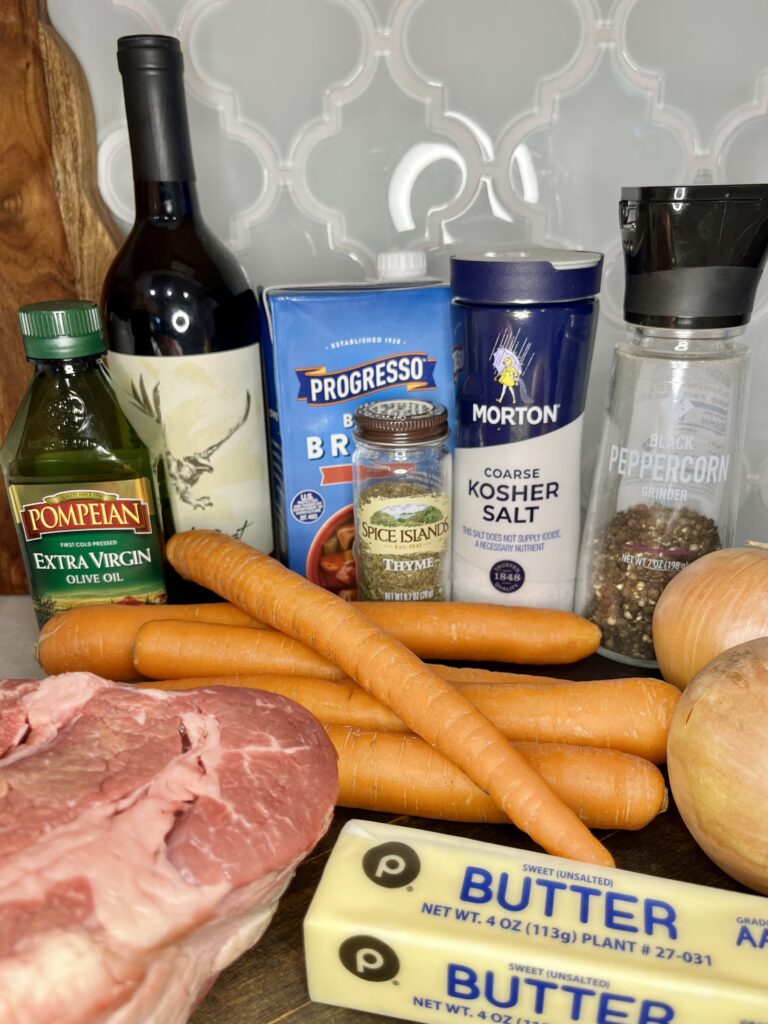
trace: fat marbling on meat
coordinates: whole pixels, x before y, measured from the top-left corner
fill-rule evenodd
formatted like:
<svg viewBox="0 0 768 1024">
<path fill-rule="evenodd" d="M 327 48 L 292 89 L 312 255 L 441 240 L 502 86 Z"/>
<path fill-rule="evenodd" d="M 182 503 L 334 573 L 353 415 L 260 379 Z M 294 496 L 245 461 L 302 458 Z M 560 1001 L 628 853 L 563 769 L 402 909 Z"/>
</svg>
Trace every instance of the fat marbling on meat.
<svg viewBox="0 0 768 1024">
<path fill-rule="evenodd" d="M 327 829 L 337 795 L 336 755 L 321 726 L 297 704 L 267 692 L 227 687 L 180 692 L 135 689 L 84 673 L 70 673 L 41 680 L 0 682 L 0 1022 L 12 1024 L 183 1024 L 216 975 L 261 937 L 296 866 Z"/>
</svg>

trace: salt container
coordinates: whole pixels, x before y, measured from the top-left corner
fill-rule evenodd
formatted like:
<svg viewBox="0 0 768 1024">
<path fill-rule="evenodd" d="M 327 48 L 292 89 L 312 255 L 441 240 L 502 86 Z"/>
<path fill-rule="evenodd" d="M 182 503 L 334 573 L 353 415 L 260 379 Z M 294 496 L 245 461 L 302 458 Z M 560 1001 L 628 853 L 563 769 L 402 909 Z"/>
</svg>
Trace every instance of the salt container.
<svg viewBox="0 0 768 1024">
<path fill-rule="evenodd" d="M 454 460 L 453 600 L 572 610 L 580 531 L 580 459 L 583 413 L 595 331 L 603 257 L 597 252 L 533 248 L 522 251 L 453 256 L 451 263 L 453 350 L 456 385 L 456 428 Z"/>
</svg>

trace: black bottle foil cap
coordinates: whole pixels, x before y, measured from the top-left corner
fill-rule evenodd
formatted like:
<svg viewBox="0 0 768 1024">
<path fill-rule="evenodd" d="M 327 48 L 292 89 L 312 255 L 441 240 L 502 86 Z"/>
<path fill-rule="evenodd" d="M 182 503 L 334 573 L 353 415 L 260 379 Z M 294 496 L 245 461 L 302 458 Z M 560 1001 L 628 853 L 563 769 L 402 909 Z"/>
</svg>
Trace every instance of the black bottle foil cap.
<svg viewBox="0 0 768 1024">
<path fill-rule="evenodd" d="M 179 40 L 174 37 L 159 35 L 133 35 L 120 37 L 117 41 L 117 61 L 122 78 L 134 177 L 134 181 L 156 181 L 191 182 L 195 177 L 189 131 L 183 76 L 183 57 Z"/>
<path fill-rule="evenodd" d="M 622 188 L 619 210 L 625 265 L 624 317 L 628 323 L 665 328 L 692 329 L 724 328 L 748 324 L 768 250 L 768 184 L 745 185 L 710 185 Z"/>
</svg>

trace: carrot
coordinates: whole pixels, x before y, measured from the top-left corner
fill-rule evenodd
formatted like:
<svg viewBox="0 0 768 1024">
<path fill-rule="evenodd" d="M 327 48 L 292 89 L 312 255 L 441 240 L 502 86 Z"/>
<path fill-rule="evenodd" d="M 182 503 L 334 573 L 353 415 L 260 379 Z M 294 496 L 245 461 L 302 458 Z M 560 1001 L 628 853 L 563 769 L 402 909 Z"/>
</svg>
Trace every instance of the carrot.
<svg viewBox="0 0 768 1024">
<path fill-rule="evenodd" d="M 179 691 L 215 686 L 241 687 L 265 690 L 289 698 L 309 710 L 323 725 L 334 724 L 368 730 L 407 732 L 407 727 L 394 713 L 351 680 L 331 681 L 308 676 L 287 676 L 276 674 L 256 674 L 239 676 L 175 679 L 143 682 L 137 685 L 141 688 L 148 688 Z"/>
<path fill-rule="evenodd" d="M 613 864 L 612 856 L 495 727 L 448 683 L 393 637 L 369 620 L 350 602 L 345 602 L 240 541 L 215 531 L 195 530 L 173 535 L 166 550 L 172 565 L 183 576 L 204 585 L 244 611 L 305 644 L 330 661 L 398 715 L 405 724 L 465 772 L 519 828 L 550 853 L 599 864 Z"/>
<path fill-rule="evenodd" d="M 665 761 L 667 737 L 673 711 L 680 697 L 679 688 L 660 680 L 636 678 L 582 682 L 526 677 L 530 682 L 491 684 L 454 684 L 461 693 L 511 740 L 544 743 L 565 743 L 618 750 L 636 755 L 657 764 Z M 304 706 L 324 725 L 344 725 L 363 731 L 408 732 L 408 727 L 391 711 L 351 680 L 332 682 L 312 677 L 268 674 L 167 680 L 142 685 L 165 689 L 182 690 L 215 685 L 243 686 L 276 692 Z"/>
<path fill-rule="evenodd" d="M 556 664 L 577 660 L 595 651 L 600 636 L 596 626 L 581 618 L 566 612 L 448 602 L 438 605 L 420 604 L 418 609 L 382 602 L 359 603 L 356 607 L 423 658 Z M 144 622 L 169 619 L 265 629 L 270 627 L 227 602 L 203 604 L 126 606 L 122 605 L 93 605 L 58 613 L 43 627 L 38 644 L 38 659 L 48 674 L 86 669 L 109 679 L 129 682 L 141 677 L 133 665 L 132 651 L 138 629 Z"/>
<path fill-rule="evenodd" d="M 510 739 L 555 743 L 573 743 L 619 750 L 640 756 L 656 764 L 665 762 L 667 738 L 673 713 L 680 697 L 677 687 L 657 679 L 628 678 L 623 679 L 570 682 L 547 679 L 520 683 L 457 683 L 457 688 Z"/>
<path fill-rule="evenodd" d="M 358 606 L 374 623 L 393 635 L 422 658 L 435 660 L 484 661 L 524 664 L 559 664 L 575 662 L 594 653 L 599 646 L 601 635 L 599 627 L 585 618 L 566 611 L 456 602 L 422 602 L 418 607 L 398 602 L 360 602 Z"/>
<path fill-rule="evenodd" d="M 80 670 L 93 672 L 107 679 L 126 682 L 141 678 L 133 664 L 133 646 L 138 629 L 145 622 L 170 619 L 197 622 L 217 622 L 244 625 L 254 621 L 241 611 L 225 603 L 184 605 L 125 605 L 109 604 L 85 606 L 59 612 L 47 621 L 41 629 L 36 652 L 42 668 L 49 674 Z"/>
<path fill-rule="evenodd" d="M 343 726 L 329 725 L 325 728 L 338 753 L 340 793 L 338 803 L 343 806 L 447 820 L 478 822 L 501 822 L 506 819 L 491 799 L 448 760 L 415 735 L 383 732 L 360 732 Z M 637 756 L 599 748 L 557 744 L 517 743 L 515 747 L 581 819 L 591 828 L 640 829 L 667 806 L 665 780 L 657 767 Z"/>
<path fill-rule="evenodd" d="M 311 675 L 326 679 L 341 679 L 344 674 L 339 668 L 307 646 L 276 630 L 253 630 L 249 628 L 199 622 L 169 621 L 147 621 L 137 632 L 133 652 L 135 670 L 144 678 L 161 678 L 174 675 L 205 676 L 226 674 L 236 670 L 246 673 L 275 673 L 289 675 Z"/>
</svg>

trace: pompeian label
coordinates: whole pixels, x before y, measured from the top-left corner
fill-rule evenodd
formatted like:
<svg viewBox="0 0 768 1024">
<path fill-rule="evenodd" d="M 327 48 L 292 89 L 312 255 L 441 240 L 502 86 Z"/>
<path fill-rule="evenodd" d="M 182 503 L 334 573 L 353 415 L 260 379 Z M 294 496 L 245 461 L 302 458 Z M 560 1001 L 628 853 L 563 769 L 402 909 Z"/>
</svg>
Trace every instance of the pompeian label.
<svg viewBox="0 0 768 1024">
<path fill-rule="evenodd" d="M 23 553 L 26 560 L 36 614 L 41 625 L 56 612 L 84 604 L 103 603 L 155 604 L 165 602 L 166 596 L 156 518 L 149 480 L 143 478 L 96 482 L 86 487 L 53 489 L 50 482 L 9 485 L 9 494 Z"/>
<path fill-rule="evenodd" d="M 20 513 L 22 529 L 27 540 L 36 540 L 43 534 L 75 530 L 127 529 L 142 534 L 151 533 L 152 527 L 148 504 L 140 499 L 124 499 L 105 492 L 77 492 L 63 500 L 57 495 L 42 501 L 24 505 Z"/>
</svg>

